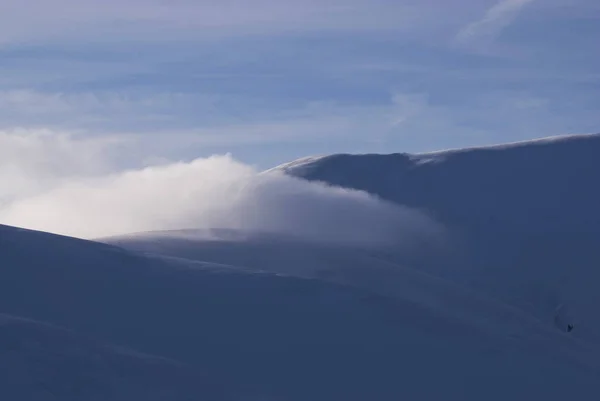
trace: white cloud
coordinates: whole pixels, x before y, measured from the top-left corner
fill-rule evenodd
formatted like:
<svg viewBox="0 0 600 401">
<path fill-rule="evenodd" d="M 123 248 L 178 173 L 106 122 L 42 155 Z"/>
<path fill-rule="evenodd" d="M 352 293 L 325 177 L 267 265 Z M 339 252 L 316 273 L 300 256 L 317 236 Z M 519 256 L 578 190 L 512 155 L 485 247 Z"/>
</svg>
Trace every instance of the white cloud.
<svg viewBox="0 0 600 401">
<path fill-rule="evenodd" d="M 503 29 L 512 23 L 526 5 L 533 2 L 535 0 L 501 0 L 488 10 L 485 14 L 482 19 L 471 23 L 464 27 L 458 34 L 456 38 L 459 44 L 473 44 L 492 39 L 499 35 Z"/>
<path fill-rule="evenodd" d="M 65 133 L 59 133 L 45 129 L 36 130 L 16 129 L 9 131 L 0 131 L 0 205 L 16 198 L 38 194 L 64 182 L 79 177 L 88 177 L 108 173 L 120 155 L 116 148 L 126 150 L 124 140 L 112 137 L 92 138 L 81 138 Z"/>
<path fill-rule="evenodd" d="M 365 193 L 311 183 L 275 173 L 264 174 L 227 156 L 215 156 L 190 162 L 174 162 L 157 166 L 101 173 L 97 170 L 87 171 L 80 169 L 89 165 L 89 156 L 95 156 L 108 165 L 111 160 L 102 160 L 103 146 L 95 143 L 83 143 L 64 135 L 35 134 L 20 141 L 0 136 L 6 155 L 15 152 L 11 160 L 0 163 L 0 175 L 10 177 L 16 168 L 29 181 L 30 187 L 24 189 L 16 180 L 3 182 L 4 202 L 0 204 L 0 223 L 88 238 L 141 231 L 192 228 L 226 228 L 286 234 L 321 241 L 338 241 L 365 245 L 398 240 L 409 241 L 409 237 L 438 234 L 439 227 L 427 217 L 417 212 L 381 201 Z"/>
</svg>

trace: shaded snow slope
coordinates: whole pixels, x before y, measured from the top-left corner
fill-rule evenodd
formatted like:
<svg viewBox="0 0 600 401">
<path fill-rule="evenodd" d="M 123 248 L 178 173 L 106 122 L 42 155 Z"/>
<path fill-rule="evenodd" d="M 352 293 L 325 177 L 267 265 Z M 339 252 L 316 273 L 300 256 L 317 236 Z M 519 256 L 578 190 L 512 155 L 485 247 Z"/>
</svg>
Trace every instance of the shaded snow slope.
<svg viewBox="0 0 600 401">
<path fill-rule="evenodd" d="M 274 169 L 301 178 L 369 192 L 389 201 L 426 211 L 445 224 L 450 231 L 457 251 L 463 254 L 460 260 L 453 260 L 449 269 L 446 255 L 424 267 L 426 271 L 460 283 L 504 300 L 554 325 L 554 315 L 561 330 L 570 322 L 576 326 L 571 335 L 600 343 L 600 318 L 597 313 L 600 297 L 597 287 L 600 277 L 600 186 L 600 135 L 577 135 L 479 148 L 435 152 L 426 154 L 348 155 L 344 154 L 302 159 Z"/>
<path fill-rule="evenodd" d="M 14 401 L 74 401 L 187 400 L 193 399 L 212 400 L 232 399 L 225 395 L 224 390 L 206 382 L 202 376 L 183 366 L 170 361 L 107 346 L 64 329 L 34 321 L 0 314 L 0 399 Z"/>
<path fill-rule="evenodd" d="M 394 254 L 394 259 L 404 259 L 405 264 L 391 261 L 390 254 L 371 248 L 359 248 L 354 245 L 338 246 L 303 241 L 296 238 L 273 234 L 222 230 L 182 230 L 178 231 L 150 232 L 104 239 L 104 242 L 147 254 L 186 259 L 191 261 L 216 263 L 225 266 L 242 266 L 258 272 L 268 272 L 322 280 L 365 290 L 372 293 L 420 305 L 447 317 L 460 321 L 490 335 L 510 336 L 515 335 L 532 347 L 542 346 L 555 351 L 564 352 L 588 359 L 594 364 L 600 360 L 600 349 L 578 341 L 572 341 L 572 337 L 557 332 L 552 311 L 542 321 L 524 312 L 496 300 L 483 293 L 471 290 L 448 280 L 425 273 L 412 265 L 420 261 L 411 259 L 419 255 Z"/>
<path fill-rule="evenodd" d="M 182 260 L 143 257 L 111 246 L 0 226 L 0 304 L 5 312 L 52 322 L 97 339 L 184 362 L 226 383 L 229 387 L 254 399 L 309 400 L 481 400 L 531 399 L 560 400 L 570 397 L 583 400 L 597 399 L 600 394 L 597 360 L 575 353 L 575 341 L 561 335 L 564 340 L 550 339 L 566 348 L 539 347 L 523 340 L 520 333 L 492 335 L 446 313 L 412 301 L 382 297 L 363 290 L 347 288 L 319 281 L 252 272 L 237 268 Z"/>
<path fill-rule="evenodd" d="M 352 267 L 370 265 L 374 269 L 378 267 L 389 267 L 389 262 L 379 259 L 378 255 L 390 249 L 385 246 L 365 243 L 362 247 L 354 243 L 320 242 L 300 237 L 288 236 L 278 233 L 272 233 L 224 229 L 196 230 L 155 231 L 103 238 L 97 241 L 139 252 L 250 268 L 255 271 L 264 271 L 304 277 L 321 278 L 342 277 L 355 271 Z M 416 264 L 427 258 L 426 252 L 437 246 L 435 239 L 428 243 L 425 237 L 420 243 L 414 242 L 412 247 L 404 248 L 399 244 L 394 246 L 402 249 L 396 253 L 396 264 Z M 438 247 L 440 253 L 445 251 L 442 247 Z M 366 277 L 370 274 L 367 270 Z"/>
<path fill-rule="evenodd" d="M 300 178 L 325 182 L 332 185 L 363 190 L 393 202 L 429 211 L 444 222 L 452 226 L 486 230 L 492 226 L 495 231 L 561 233 L 600 232 L 600 211 L 597 206 L 600 202 L 600 157 L 600 134 L 571 136 L 478 148 L 445 151 L 414 155 L 403 153 L 384 155 L 371 154 L 359 155 L 340 154 L 316 158 L 307 158 L 281 166 L 275 169 Z"/>
</svg>

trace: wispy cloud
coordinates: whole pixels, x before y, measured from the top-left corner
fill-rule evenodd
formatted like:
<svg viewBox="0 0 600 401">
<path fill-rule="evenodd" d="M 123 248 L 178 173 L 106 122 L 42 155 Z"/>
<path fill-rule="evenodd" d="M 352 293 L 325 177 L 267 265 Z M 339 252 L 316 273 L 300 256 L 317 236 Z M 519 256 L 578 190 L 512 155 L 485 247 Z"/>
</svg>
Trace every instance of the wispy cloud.
<svg viewBox="0 0 600 401">
<path fill-rule="evenodd" d="M 78 150 L 64 146 L 65 154 L 72 150 L 76 155 L 85 155 L 95 148 L 87 140 L 104 140 L 105 145 L 118 141 L 128 146 L 127 151 L 111 149 L 123 166 L 144 165 L 148 160 L 167 159 L 191 159 L 216 153 L 231 152 L 245 160 L 258 163 L 264 168 L 309 154 L 337 152 L 361 152 L 426 151 L 449 147 L 484 144 L 496 141 L 525 139 L 529 136 L 542 136 L 589 131 L 598 120 L 594 111 L 595 97 L 579 98 L 576 103 L 582 106 L 576 109 L 568 105 L 573 98 L 560 101 L 525 91 L 495 90 L 482 95 L 475 94 L 453 95 L 456 104 L 439 103 L 436 93 L 391 91 L 387 99 L 369 103 L 360 102 L 314 101 L 281 105 L 251 97 L 207 96 L 191 93 L 151 93 L 146 96 L 138 93 L 48 93 L 29 90 L 0 92 L 0 130 L 4 130 L 4 141 L 10 136 L 13 143 L 35 144 L 38 154 L 45 147 L 56 146 L 44 140 L 51 134 L 68 135 L 78 140 L 77 144 L 89 146 Z M 247 156 L 249 147 L 267 148 L 262 155 Z M 568 111 L 567 115 L 553 112 L 558 108 Z M 91 166 L 97 156 L 87 155 Z M 572 123 L 573 116 L 577 116 L 577 126 Z M 7 154 L 4 160 L 11 160 L 11 155 Z"/>
<path fill-rule="evenodd" d="M 457 42 L 462 44 L 479 43 L 491 40 L 501 33 L 503 29 L 510 25 L 515 19 L 526 5 L 533 2 L 535 0 L 502 0 L 487 10 L 483 18 L 469 24 L 460 30 L 456 37 Z"/>
<path fill-rule="evenodd" d="M 409 241 L 412 236 L 434 235 L 440 232 L 437 224 L 421 213 L 382 201 L 363 192 L 330 187 L 274 173 L 264 174 L 227 156 L 217 156 L 185 162 L 169 162 L 142 168 L 122 169 L 111 160 L 113 147 L 107 150 L 106 143 L 90 140 L 82 140 L 68 135 L 37 132 L 33 133 L 0 133 L 0 178 L 14 178 L 10 180 L 0 180 L 0 223 L 83 237 L 95 237 L 141 231 L 192 228 L 228 228 L 299 236 L 309 240 L 349 243 L 356 245 L 374 245 L 401 240 Z M 108 172 L 89 168 L 93 164 L 109 167 Z M 29 177 L 28 186 L 23 186 L 18 176 Z"/>
<path fill-rule="evenodd" d="M 117 37 L 122 41 L 167 41 L 177 38 L 200 38 L 204 40 L 242 35 L 350 30 L 357 31 L 405 30 L 410 27 L 417 27 L 425 13 L 421 7 L 415 7 L 414 4 L 381 0 L 354 0 L 350 1 L 332 0 L 256 0 L 251 3 L 241 0 L 222 2 L 207 0 L 183 0 L 166 3 L 158 0 L 130 0 L 121 2 L 94 0 L 57 0 L 52 2 L 36 0 L 5 0 L 0 7 L 0 44 L 27 43 L 77 42 L 93 37 L 95 41 L 109 42 Z"/>
<path fill-rule="evenodd" d="M 393 128 L 400 118 L 407 118 L 413 111 L 415 99 L 407 95 L 397 95 L 388 101 L 377 104 L 344 104 L 333 101 L 309 101 L 299 105 L 281 106 L 247 97 L 208 95 L 189 93 L 169 93 L 90 92 L 78 93 L 44 92 L 32 90 L 0 91 L 0 129 L 16 131 L 25 120 L 30 130 L 77 133 L 81 136 L 97 135 L 143 140 L 148 148 L 161 149 L 177 148 L 182 149 L 191 146 L 242 146 L 246 144 L 311 142 L 341 138 L 350 138 L 365 132 L 380 135 Z"/>
<path fill-rule="evenodd" d="M 115 126 L 127 131 L 134 126 L 141 130 L 147 129 L 151 124 L 169 123 L 175 129 L 175 121 L 183 113 L 192 112 L 192 106 L 208 114 L 220 97 L 167 92 L 163 93 L 138 93 L 125 91 L 67 92 L 39 91 L 31 89 L 0 90 L 0 129 L 9 129 L 21 126 L 25 122 L 31 127 L 93 132 L 102 131 L 107 134 L 115 131 Z"/>
</svg>

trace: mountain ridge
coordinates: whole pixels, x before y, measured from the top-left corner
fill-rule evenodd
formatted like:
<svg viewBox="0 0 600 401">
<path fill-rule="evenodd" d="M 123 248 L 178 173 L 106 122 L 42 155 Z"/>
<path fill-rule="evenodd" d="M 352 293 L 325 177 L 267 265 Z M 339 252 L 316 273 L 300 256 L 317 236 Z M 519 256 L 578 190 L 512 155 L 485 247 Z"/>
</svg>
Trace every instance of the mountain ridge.
<svg viewBox="0 0 600 401">
<path fill-rule="evenodd" d="M 300 179 L 364 191 L 388 201 L 423 211 L 445 225 L 452 234 L 453 245 L 463 255 L 458 263 L 466 268 L 463 277 L 457 278 L 456 270 L 438 269 L 449 260 L 433 261 L 427 268 L 434 273 L 484 291 L 545 319 L 564 303 L 586 312 L 571 317 L 584 332 L 574 333 L 600 342 L 600 320 L 588 321 L 600 299 L 592 283 L 600 279 L 600 248 L 600 185 L 600 133 L 544 138 L 531 141 L 420 154 L 356 155 L 343 154 L 317 158 L 307 158 L 275 168 L 267 173 L 284 173 Z M 501 289 L 496 282 L 504 283 Z"/>
</svg>

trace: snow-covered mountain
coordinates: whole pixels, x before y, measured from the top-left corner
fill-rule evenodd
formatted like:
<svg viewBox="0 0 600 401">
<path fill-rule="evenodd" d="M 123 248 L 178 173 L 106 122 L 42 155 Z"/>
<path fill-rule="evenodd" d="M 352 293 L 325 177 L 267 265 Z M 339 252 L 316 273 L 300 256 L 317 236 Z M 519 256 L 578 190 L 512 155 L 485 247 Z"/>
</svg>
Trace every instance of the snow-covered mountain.
<svg viewBox="0 0 600 401">
<path fill-rule="evenodd" d="M 600 318 L 596 312 L 600 301 L 600 292 L 597 288 L 600 281 L 600 160 L 600 134 L 558 137 L 489 147 L 443 151 L 425 154 L 355 155 L 335 155 L 302 159 L 273 169 L 301 178 L 369 192 L 389 201 L 423 210 L 445 224 L 452 233 L 453 246 L 463 254 L 459 262 L 454 260 L 450 269 L 446 256 L 423 267 L 430 272 L 502 299 L 544 320 L 552 322 L 552 315 L 563 314 L 578 327 L 572 334 L 600 343 Z"/>
<path fill-rule="evenodd" d="M 423 296 L 425 276 L 443 280 L 445 289 L 455 286 L 456 294 L 466 288 L 482 297 L 496 299 L 558 330 L 566 330 L 570 324 L 575 328 L 570 335 L 600 344 L 600 320 L 596 312 L 600 297 L 597 285 L 600 279 L 600 210 L 600 190 L 593 183 L 600 181 L 600 135 L 553 138 L 492 147 L 457 150 L 419 155 L 400 154 L 384 155 L 338 155 L 303 159 L 266 172 L 277 173 L 284 172 L 301 178 L 370 192 L 387 200 L 422 210 L 444 223 L 448 230 L 444 243 L 436 241 L 414 244 L 408 250 L 400 244 L 378 249 L 362 249 L 355 244 L 344 249 L 324 244 L 312 244 L 281 236 L 246 234 L 224 231 L 208 233 L 197 231 L 159 232 L 112 238 L 102 240 L 133 250 L 248 267 L 254 269 L 321 279 L 370 290 L 382 295 L 407 297 L 415 287 L 417 296 Z M 445 291 L 429 288 L 436 305 L 447 305 L 438 295 Z"/>
<path fill-rule="evenodd" d="M 427 210 L 449 226 L 487 233 L 491 231 L 513 235 L 528 236 L 532 233 L 561 234 L 600 233 L 600 187 L 597 183 L 600 172 L 600 134 L 556 137 L 495 146 L 417 154 L 398 153 L 385 155 L 373 154 L 357 155 L 341 154 L 301 159 L 273 169 L 304 179 L 325 182 L 332 185 L 363 190 L 399 204 Z"/>
<path fill-rule="evenodd" d="M 0 380 L 0 399 L 38 399 L 117 400 L 126 399 L 278 401 L 449 400 L 563 399 L 596 400 L 600 398 L 600 319 L 595 311 L 600 303 L 599 239 L 600 163 L 600 136 L 578 136 L 493 147 L 440 152 L 423 155 L 338 155 L 300 160 L 266 172 L 367 191 L 389 201 L 422 210 L 444 225 L 444 236 L 394 244 L 321 241 L 279 233 L 215 229 L 150 232 L 107 238 L 92 242 L 0 225 L 0 314 L 0 351 L 10 356 L 0 367 L 11 386 Z"/>
<path fill-rule="evenodd" d="M 0 230 L 0 303 L 4 312 L 58 324 L 80 335 L 181 362 L 203 373 L 209 382 L 222 383 L 240 399 L 307 400 L 396 400 L 400 398 L 415 400 L 445 399 L 476 400 L 534 399 L 561 400 L 568 397 L 594 400 L 599 394 L 600 369 L 595 351 L 571 337 L 524 318 L 514 320 L 512 324 L 494 312 L 485 316 L 486 321 L 470 322 L 444 309 L 407 299 L 378 296 L 370 291 L 331 284 L 318 280 L 263 273 L 232 267 L 172 258 L 151 258 L 107 245 L 3 226 Z M 0 335 L 0 341 L 13 341 L 5 335 Z M 499 330 L 482 330 L 498 324 Z"/>
</svg>

